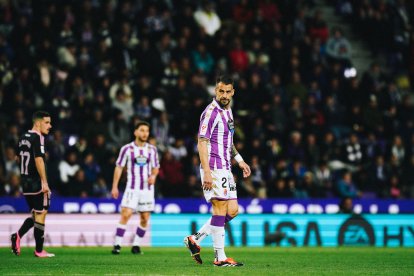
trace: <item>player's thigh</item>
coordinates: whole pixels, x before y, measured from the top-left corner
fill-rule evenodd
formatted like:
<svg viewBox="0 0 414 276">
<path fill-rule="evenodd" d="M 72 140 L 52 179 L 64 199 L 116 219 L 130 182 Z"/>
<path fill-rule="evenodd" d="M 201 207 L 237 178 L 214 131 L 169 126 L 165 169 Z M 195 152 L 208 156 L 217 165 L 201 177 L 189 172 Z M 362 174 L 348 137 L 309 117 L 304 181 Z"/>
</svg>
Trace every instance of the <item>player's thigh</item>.
<svg viewBox="0 0 414 276">
<path fill-rule="evenodd" d="M 137 211 L 142 213 L 143 212 L 151 212 L 154 210 L 155 206 L 154 189 L 150 189 L 152 190 L 141 190 L 139 193 L 138 198 L 139 198 L 137 207 Z"/>
<path fill-rule="evenodd" d="M 40 193 L 36 194 L 33 194 L 25 195 L 25 198 L 28 205 L 32 213 L 33 212 L 38 213 L 42 213 L 48 210 L 50 205 L 50 193 Z"/>
<path fill-rule="evenodd" d="M 213 179 L 212 188 L 211 190 L 203 190 L 204 196 L 207 202 L 209 202 L 212 200 L 217 200 L 221 201 L 230 199 L 229 198 L 229 177 L 231 173 L 230 171 L 220 169 L 218 170 L 212 170 L 211 173 Z M 200 170 L 201 178 L 203 182 L 204 176 L 204 171 Z"/>
<path fill-rule="evenodd" d="M 132 209 L 132 210 L 136 211 L 137 209 L 139 199 L 139 195 L 137 191 L 132 189 L 126 189 L 122 197 L 121 203 L 121 207 L 124 208 Z"/>
<path fill-rule="evenodd" d="M 227 213 L 228 206 L 228 202 L 227 200 L 211 199 L 212 207 L 213 211 L 213 215 L 225 216 Z"/>
<path fill-rule="evenodd" d="M 234 217 L 238 215 L 238 203 L 237 199 L 230 199 L 232 200 L 228 200 L 227 210 L 227 214 L 231 216 L 232 217 Z"/>
</svg>

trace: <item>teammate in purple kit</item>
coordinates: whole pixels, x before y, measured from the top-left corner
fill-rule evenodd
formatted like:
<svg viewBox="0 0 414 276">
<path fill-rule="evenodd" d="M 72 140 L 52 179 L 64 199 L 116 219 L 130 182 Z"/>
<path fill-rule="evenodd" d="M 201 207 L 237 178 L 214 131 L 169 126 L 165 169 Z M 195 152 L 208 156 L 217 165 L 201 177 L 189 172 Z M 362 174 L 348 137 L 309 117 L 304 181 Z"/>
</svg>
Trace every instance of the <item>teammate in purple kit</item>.
<svg viewBox="0 0 414 276">
<path fill-rule="evenodd" d="M 238 214 L 238 209 L 236 185 L 231 170 L 231 158 L 235 159 L 242 170 L 245 178 L 249 176 L 251 172 L 249 165 L 245 163 L 233 144 L 234 126 L 233 114 L 230 105 L 231 100 L 234 94 L 233 80 L 227 76 L 220 76 L 216 82 L 215 97 L 212 102 L 206 108 L 201 116 L 198 137 L 198 147 L 201 164 L 200 172 L 201 172 L 203 192 L 206 200 L 212 204 L 213 210 L 212 218 L 208 220 L 196 234 L 185 237 L 184 242 L 196 262 L 202 265 L 202 260 L 200 256 L 200 242 L 207 236 L 211 234 L 212 236 L 215 255 L 214 266 L 241 266 L 244 264 L 227 257 L 224 250 L 225 238 L 225 232 L 224 225 Z"/>
<path fill-rule="evenodd" d="M 127 181 L 126 188 L 121 201 L 121 218 L 117 227 L 116 232 L 114 246 L 112 252 L 114 254 L 120 254 L 121 246 L 124 234 L 125 234 L 126 226 L 134 211 L 140 212 L 140 224 L 137 228 L 131 251 L 134 254 L 141 254 L 140 243 L 145 234 L 151 212 L 154 210 L 155 199 L 154 198 L 154 186 L 159 170 L 159 161 L 156 147 L 147 143 L 150 132 L 150 124 L 141 120 L 136 126 L 134 132 L 135 140 L 127 144 L 122 147 L 116 162 L 111 193 L 113 198 L 117 199 L 119 195 L 118 185 L 122 174 L 123 168 L 127 166 Z"/>
</svg>

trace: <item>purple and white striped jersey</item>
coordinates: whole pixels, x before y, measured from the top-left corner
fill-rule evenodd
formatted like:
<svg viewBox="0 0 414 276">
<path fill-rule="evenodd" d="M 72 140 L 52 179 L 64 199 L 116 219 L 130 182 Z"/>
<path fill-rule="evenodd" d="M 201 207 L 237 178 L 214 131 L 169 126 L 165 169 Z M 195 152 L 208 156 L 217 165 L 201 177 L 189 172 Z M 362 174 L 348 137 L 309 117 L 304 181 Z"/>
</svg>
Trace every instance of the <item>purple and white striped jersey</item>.
<svg viewBox="0 0 414 276">
<path fill-rule="evenodd" d="M 231 150 L 233 142 L 234 126 L 233 115 L 231 109 L 222 109 L 215 99 L 208 105 L 201 115 L 198 136 L 200 137 L 209 139 L 208 147 L 209 161 L 210 169 L 214 170 L 217 169 L 224 169 L 231 170 Z"/>
<path fill-rule="evenodd" d="M 159 162 L 158 155 L 156 147 L 146 142 L 143 147 L 138 147 L 133 140 L 133 142 L 127 144 L 122 147 L 116 162 L 116 166 L 123 167 L 127 166 L 127 180 L 126 189 L 139 190 L 152 190 L 152 185 L 148 185 L 148 179 L 151 173 L 152 168 L 159 168 Z"/>
</svg>

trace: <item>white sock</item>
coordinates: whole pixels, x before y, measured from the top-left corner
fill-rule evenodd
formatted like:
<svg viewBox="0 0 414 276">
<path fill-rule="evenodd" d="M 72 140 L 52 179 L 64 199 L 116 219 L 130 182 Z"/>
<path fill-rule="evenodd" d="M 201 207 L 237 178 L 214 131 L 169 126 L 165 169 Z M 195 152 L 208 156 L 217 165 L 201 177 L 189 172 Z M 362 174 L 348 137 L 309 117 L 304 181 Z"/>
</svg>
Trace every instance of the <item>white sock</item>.
<svg viewBox="0 0 414 276">
<path fill-rule="evenodd" d="M 126 224 L 120 224 L 120 222 L 117 226 L 116 232 L 114 245 L 118 245 L 121 246 L 123 239 L 124 234 L 126 229 Z"/>
<path fill-rule="evenodd" d="M 200 229 L 196 234 L 192 235 L 194 239 L 195 242 L 199 245 L 207 236 L 211 234 L 211 217 Z"/>
<path fill-rule="evenodd" d="M 133 246 L 140 246 L 141 241 L 144 235 L 145 235 L 146 230 L 147 229 L 140 226 L 138 226 L 137 229 L 136 233 L 134 237 L 133 244 Z"/>
<path fill-rule="evenodd" d="M 223 261 L 227 259 L 226 255 L 224 251 L 225 235 L 225 231 L 224 226 L 219 226 L 221 227 L 211 225 L 211 232 L 213 241 L 213 245 L 215 253 L 215 259 L 219 261 Z"/>
</svg>

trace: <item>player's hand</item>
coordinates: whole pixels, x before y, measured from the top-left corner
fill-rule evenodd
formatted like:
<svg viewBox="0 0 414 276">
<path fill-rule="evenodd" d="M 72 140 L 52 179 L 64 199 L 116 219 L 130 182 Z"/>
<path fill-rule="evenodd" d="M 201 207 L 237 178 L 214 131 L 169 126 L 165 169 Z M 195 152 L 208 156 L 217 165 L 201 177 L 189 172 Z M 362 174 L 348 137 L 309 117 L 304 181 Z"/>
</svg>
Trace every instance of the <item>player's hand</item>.
<svg viewBox="0 0 414 276">
<path fill-rule="evenodd" d="M 51 193 L 50 189 L 48 185 L 48 183 L 42 183 L 42 192 L 45 193 Z"/>
<path fill-rule="evenodd" d="M 156 176 L 154 175 L 150 175 L 148 179 L 148 184 L 150 185 L 154 185 L 156 180 Z"/>
<path fill-rule="evenodd" d="M 112 188 L 111 193 L 111 194 L 114 199 L 118 199 L 119 193 L 119 192 L 118 188 Z"/>
<path fill-rule="evenodd" d="M 246 178 L 250 176 L 251 172 L 251 170 L 248 164 L 243 161 L 242 160 L 239 164 L 238 162 L 239 167 L 242 169 L 243 173 L 243 177 Z"/>
<path fill-rule="evenodd" d="M 209 191 L 213 188 L 212 187 L 213 180 L 210 171 L 209 173 L 205 173 L 203 178 L 203 182 L 202 186 L 203 190 L 205 190 Z"/>
</svg>

